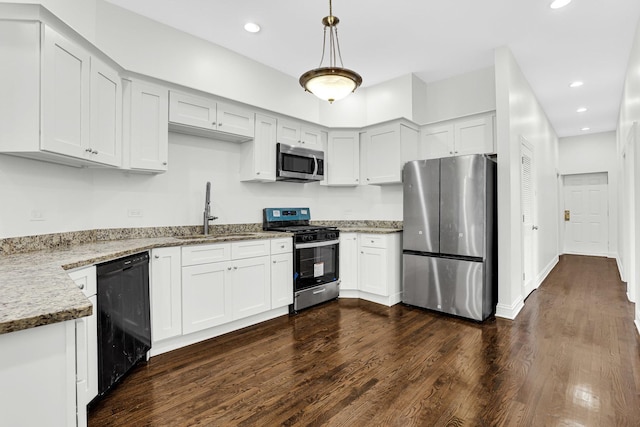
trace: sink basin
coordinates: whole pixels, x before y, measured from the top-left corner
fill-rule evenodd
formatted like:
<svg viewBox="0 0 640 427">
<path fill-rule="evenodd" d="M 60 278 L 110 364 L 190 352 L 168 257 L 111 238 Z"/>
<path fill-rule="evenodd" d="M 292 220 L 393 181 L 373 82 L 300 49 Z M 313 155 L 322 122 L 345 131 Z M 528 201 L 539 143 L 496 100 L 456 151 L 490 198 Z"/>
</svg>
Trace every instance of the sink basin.
<svg viewBox="0 0 640 427">
<path fill-rule="evenodd" d="M 175 237 L 176 239 L 185 240 L 208 239 L 225 238 L 244 237 L 253 236 L 257 233 L 230 233 L 226 234 L 216 234 L 200 235 L 178 236 Z"/>
</svg>

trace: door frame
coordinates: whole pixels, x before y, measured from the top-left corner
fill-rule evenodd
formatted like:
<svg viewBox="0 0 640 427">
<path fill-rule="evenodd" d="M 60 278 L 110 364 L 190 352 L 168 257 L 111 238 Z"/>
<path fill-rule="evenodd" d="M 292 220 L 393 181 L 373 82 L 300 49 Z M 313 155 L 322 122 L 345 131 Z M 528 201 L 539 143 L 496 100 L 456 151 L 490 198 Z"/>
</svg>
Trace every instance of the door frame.
<svg viewBox="0 0 640 427">
<path fill-rule="evenodd" d="M 535 164 L 535 152 L 533 144 L 530 143 L 524 135 L 519 135 L 520 180 L 520 216 L 522 219 L 520 230 L 521 230 L 521 254 L 522 276 L 521 287 L 523 298 L 524 299 L 539 286 L 536 279 L 537 263 L 537 249 L 538 245 L 537 238 L 537 233 L 533 232 L 537 229 L 536 221 L 537 217 L 537 194 Z M 531 155 L 531 220 L 530 224 L 525 223 L 522 200 L 523 198 L 523 158 L 526 149 Z M 526 271 L 526 267 L 527 263 L 525 259 L 528 252 L 525 247 L 526 238 L 525 240 L 526 233 L 530 233 L 530 271 Z M 528 272 L 531 277 L 526 277 Z M 524 227 L 528 228 L 531 227 L 530 231 Z"/>
</svg>

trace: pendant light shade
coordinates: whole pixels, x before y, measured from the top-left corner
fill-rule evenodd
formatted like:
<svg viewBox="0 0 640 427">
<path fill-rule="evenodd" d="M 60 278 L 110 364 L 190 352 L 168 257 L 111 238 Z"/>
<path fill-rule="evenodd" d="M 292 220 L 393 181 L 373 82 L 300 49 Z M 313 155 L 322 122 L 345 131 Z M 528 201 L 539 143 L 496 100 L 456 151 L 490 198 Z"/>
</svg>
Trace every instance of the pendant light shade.
<svg viewBox="0 0 640 427">
<path fill-rule="evenodd" d="M 321 99 L 331 103 L 344 98 L 357 89 L 362 84 L 362 77 L 357 73 L 343 67 L 339 45 L 337 31 L 338 18 L 332 15 L 332 7 L 331 0 L 329 0 L 329 16 L 325 17 L 322 21 L 324 28 L 323 50 L 319 68 L 313 69 L 305 73 L 300 77 L 299 82 L 304 89 Z M 328 48 L 329 65 L 323 67 L 327 43 L 327 35 L 329 39 Z M 339 60 L 340 66 L 335 63 Z"/>
</svg>

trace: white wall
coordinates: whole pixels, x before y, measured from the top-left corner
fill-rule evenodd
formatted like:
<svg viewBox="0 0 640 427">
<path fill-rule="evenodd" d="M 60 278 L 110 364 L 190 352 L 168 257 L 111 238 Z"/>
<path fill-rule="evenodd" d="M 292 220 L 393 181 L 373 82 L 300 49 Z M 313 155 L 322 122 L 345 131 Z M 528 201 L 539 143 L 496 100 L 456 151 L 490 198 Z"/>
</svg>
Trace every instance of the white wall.
<svg viewBox="0 0 640 427">
<path fill-rule="evenodd" d="M 205 182 L 212 181 L 212 213 L 220 218 L 213 224 L 240 223 L 260 223 L 262 208 L 282 206 L 309 206 L 315 220 L 357 219 L 402 220 L 402 186 L 364 186 L 345 188 L 323 187 L 316 183 L 303 184 L 280 182 L 263 184 L 239 182 L 240 145 L 179 134 L 170 133 L 169 155 L 171 159 L 171 168 L 167 173 L 156 175 L 137 174 L 114 170 L 75 168 L 4 155 L 0 155 L 0 193 L 8 203 L 0 203 L 0 238 L 100 228 L 135 227 L 200 224 L 204 205 Z M 41 211 L 44 221 L 31 221 L 32 211 Z M 130 209 L 142 211 L 142 218 L 132 218 L 127 215 Z"/>
<path fill-rule="evenodd" d="M 609 256 L 614 258 L 618 257 L 618 167 L 616 147 L 616 135 L 614 131 L 561 138 L 559 140 L 559 150 L 558 167 L 560 175 L 604 172 L 608 173 L 608 197 L 609 219 L 608 223 L 609 231 Z M 564 228 L 565 223 L 559 214 L 560 223 L 559 228 L 559 247 L 563 248 Z M 562 191 L 559 198 L 562 202 Z M 561 202 L 560 210 L 564 209 Z"/>
<path fill-rule="evenodd" d="M 523 288 L 522 241 L 520 198 L 520 141 L 521 135 L 533 145 L 535 187 L 538 191 L 534 198 L 535 208 L 533 217 L 539 228 L 534 237 L 535 247 L 533 263 L 538 282 L 543 279 L 557 261 L 558 257 L 557 237 L 558 233 L 558 191 L 557 170 L 558 144 L 555 132 L 509 49 L 503 46 L 495 52 L 496 118 L 498 169 L 499 281 L 497 316 L 514 319 L 523 306 L 524 294 Z"/>
<path fill-rule="evenodd" d="M 434 82 L 428 82 L 426 86 L 426 102 L 421 124 L 431 123 L 494 110 L 496 109 L 496 87 L 494 66 L 484 69 L 476 70 L 446 79 Z"/>
<path fill-rule="evenodd" d="M 621 181 L 618 197 L 621 214 L 619 216 L 620 224 L 618 236 L 621 270 L 631 270 L 633 277 L 627 279 L 635 282 L 636 290 L 635 294 L 640 296 L 640 268 L 631 268 L 635 259 L 635 266 L 640 266 L 637 249 L 640 248 L 640 226 L 635 227 L 635 235 L 628 236 L 631 224 L 638 224 L 640 220 L 640 150 L 638 146 L 640 138 L 637 122 L 640 122 L 640 21 L 637 27 L 629 60 L 620 110 L 617 132 L 617 161 L 620 168 L 620 177 L 627 176 L 636 176 L 626 189 Z M 624 209 L 624 202 L 629 199 L 629 193 L 635 197 L 635 206 Z M 640 332 L 640 304 L 636 304 L 635 324 Z M 626 163 L 622 157 L 623 153 L 633 152 L 635 156 Z M 622 244 L 627 236 L 629 240 L 629 245 Z M 629 165 L 632 170 L 625 170 L 625 165 Z M 633 144 L 632 148 L 627 144 Z"/>
</svg>

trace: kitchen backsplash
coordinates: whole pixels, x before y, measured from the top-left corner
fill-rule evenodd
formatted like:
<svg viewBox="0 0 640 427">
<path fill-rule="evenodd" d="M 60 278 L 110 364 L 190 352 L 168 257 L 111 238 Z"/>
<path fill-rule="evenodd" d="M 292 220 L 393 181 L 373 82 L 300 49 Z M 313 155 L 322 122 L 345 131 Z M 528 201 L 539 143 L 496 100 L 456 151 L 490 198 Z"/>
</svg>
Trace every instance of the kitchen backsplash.
<svg viewBox="0 0 640 427">
<path fill-rule="evenodd" d="M 187 236 L 202 233 L 202 225 L 194 225 L 190 226 L 179 226 L 101 229 L 17 237 L 0 239 L 0 256 L 5 256 L 49 249 L 59 250 L 73 246 L 101 241 L 107 241 L 131 239 L 179 236 Z M 315 225 L 322 225 L 344 227 L 397 228 L 402 229 L 402 221 L 349 220 L 344 221 L 311 221 Z M 251 223 L 247 224 L 232 224 L 210 225 L 210 234 L 225 234 L 262 231 L 262 223 Z"/>
</svg>

